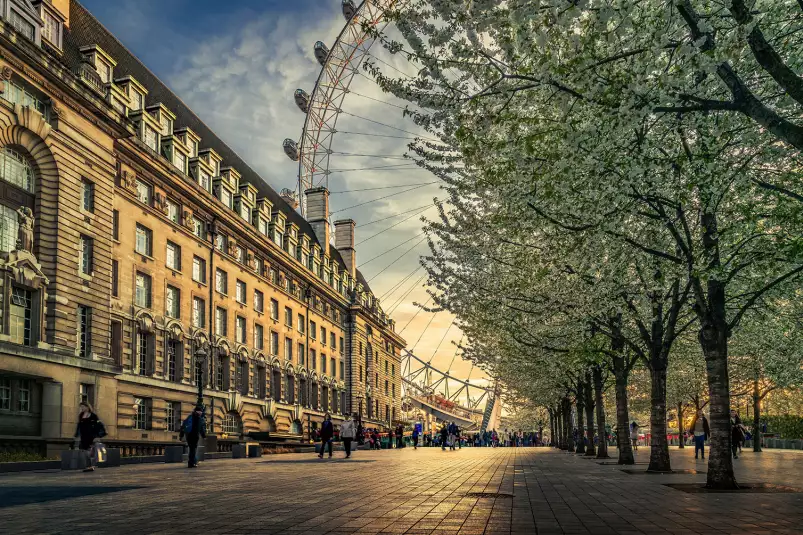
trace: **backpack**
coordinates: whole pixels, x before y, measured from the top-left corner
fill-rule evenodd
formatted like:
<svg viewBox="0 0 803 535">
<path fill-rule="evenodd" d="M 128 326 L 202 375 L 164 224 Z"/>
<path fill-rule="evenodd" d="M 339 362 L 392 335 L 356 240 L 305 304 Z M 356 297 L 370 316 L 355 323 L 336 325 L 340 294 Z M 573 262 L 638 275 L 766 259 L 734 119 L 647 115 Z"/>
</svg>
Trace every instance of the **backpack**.
<svg viewBox="0 0 803 535">
<path fill-rule="evenodd" d="M 182 432 L 186 435 L 190 434 L 191 433 L 193 428 L 192 425 L 192 414 L 190 414 L 184 421 L 182 424 Z"/>
</svg>

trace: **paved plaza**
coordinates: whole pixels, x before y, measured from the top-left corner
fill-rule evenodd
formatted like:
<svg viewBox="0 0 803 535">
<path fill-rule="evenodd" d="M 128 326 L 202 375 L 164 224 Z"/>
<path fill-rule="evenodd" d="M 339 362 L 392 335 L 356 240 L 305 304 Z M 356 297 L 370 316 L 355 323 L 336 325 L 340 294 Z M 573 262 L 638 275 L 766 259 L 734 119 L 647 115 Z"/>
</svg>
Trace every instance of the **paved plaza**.
<svg viewBox="0 0 803 535">
<path fill-rule="evenodd" d="M 94 473 L 60 472 L 9 474 L 0 477 L 0 533 L 288 533 L 504 534 L 611 533 L 801 533 L 803 526 L 803 493 L 689 494 L 663 484 L 705 482 L 705 473 L 668 475 L 627 474 L 618 467 L 547 448 L 466 448 L 455 452 L 408 448 L 389 451 L 357 451 L 352 459 L 319 460 L 314 455 L 290 454 L 251 459 L 206 461 L 195 471 L 180 465 L 134 465 L 99 470 Z M 803 486 L 803 452 L 767 451 L 758 455 L 747 451 L 736 461 L 739 481 Z M 704 471 L 705 464 L 693 461 L 693 451 L 672 449 L 673 468 Z M 645 463 L 648 450 L 643 447 L 636 461 Z"/>
</svg>

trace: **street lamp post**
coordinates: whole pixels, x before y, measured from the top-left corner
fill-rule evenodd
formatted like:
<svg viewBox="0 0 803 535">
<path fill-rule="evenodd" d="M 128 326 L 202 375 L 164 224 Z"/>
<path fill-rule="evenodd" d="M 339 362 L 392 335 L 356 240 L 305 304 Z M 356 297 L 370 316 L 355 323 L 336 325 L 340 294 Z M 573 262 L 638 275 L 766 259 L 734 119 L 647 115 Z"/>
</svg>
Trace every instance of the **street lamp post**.
<svg viewBox="0 0 803 535">
<path fill-rule="evenodd" d="M 203 370 L 207 360 L 208 354 L 202 345 L 195 351 L 196 365 L 200 373 L 196 373 L 196 379 L 198 392 L 197 393 L 198 397 L 197 402 L 197 406 L 203 406 L 203 389 L 204 377 Z"/>
</svg>

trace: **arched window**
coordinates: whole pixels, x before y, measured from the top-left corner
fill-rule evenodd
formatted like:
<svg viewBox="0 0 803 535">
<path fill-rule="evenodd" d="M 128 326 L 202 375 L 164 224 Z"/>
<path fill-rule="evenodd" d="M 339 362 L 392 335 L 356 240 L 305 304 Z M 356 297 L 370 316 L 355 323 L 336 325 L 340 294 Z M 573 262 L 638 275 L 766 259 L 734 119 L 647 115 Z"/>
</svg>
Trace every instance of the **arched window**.
<svg viewBox="0 0 803 535">
<path fill-rule="evenodd" d="M 227 434 L 238 435 L 242 434 L 242 420 L 240 416 L 237 412 L 232 411 L 226 414 L 223 421 L 222 428 L 223 432 Z"/>
<path fill-rule="evenodd" d="M 28 158 L 19 152 L 9 147 L 4 147 L 0 153 L 0 179 L 12 184 L 30 193 L 34 193 L 34 172 Z"/>
</svg>

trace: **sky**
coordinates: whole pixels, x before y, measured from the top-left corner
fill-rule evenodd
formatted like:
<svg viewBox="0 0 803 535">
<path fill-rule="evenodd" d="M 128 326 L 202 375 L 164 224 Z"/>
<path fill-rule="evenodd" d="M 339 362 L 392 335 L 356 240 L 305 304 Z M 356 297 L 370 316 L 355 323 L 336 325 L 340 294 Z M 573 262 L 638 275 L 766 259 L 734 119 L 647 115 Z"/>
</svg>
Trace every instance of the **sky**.
<svg viewBox="0 0 803 535">
<path fill-rule="evenodd" d="M 281 150 L 284 138 L 300 139 L 305 117 L 292 100 L 297 87 L 311 92 L 322 66 L 313 58 L 314 44 L 319 39 L 331 47 L 345 24 L 339 0 L 228 0 L 82 0 L 82 4 L 277 191 L 286 188 L 295 189 L 298 167 Z M 331 220 L 350 218 L 356 220 L 357 264 L 384 308 L 397 321 L 397 330 L 407 340 L 409 349 L 442 370 L 482 383 L 483 372 L 454 356 L 461 334 L 449 314 L 420 312 L 417 304 L 428 301 L 423 268 L 416 271 L 420 256 L 429 253 L 418 214 L 434 218 L 437 210 L 425 208 L 444 196 L 435 177 L 400 160 L 416 127 L 401 116 L 404 104 L 387 96 L 365 75 L 355 76 L 339 119 L 330 164 Z M 415 67 L 375 46 L 371 50 L 385 72 L 398 76 L 415 73 Z"/>
</svg>

